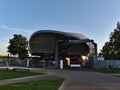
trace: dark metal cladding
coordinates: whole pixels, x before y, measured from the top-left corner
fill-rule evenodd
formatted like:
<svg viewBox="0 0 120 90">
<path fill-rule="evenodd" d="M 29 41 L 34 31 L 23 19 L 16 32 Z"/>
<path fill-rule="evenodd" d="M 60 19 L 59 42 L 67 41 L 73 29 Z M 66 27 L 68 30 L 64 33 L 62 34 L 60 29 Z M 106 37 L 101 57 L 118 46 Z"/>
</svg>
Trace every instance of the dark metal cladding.
<svg viewBox="0 0 120 90">
<path fill-rule="evenodd" d="M 60 54 L 65 54 L 66 56 L 71 54 L 72 55 L 88 55 L 92 52 L 94 51 L 90 51 L 94 49 L 93 48 L 91 42 L 90 42 L 91 40 L 89 39 L 84 35 L 76 33 L 71 33 L 59 31 L 53 30 L 40 30 L 32 34 L 29 41 L 29 45 L 31 54 L 36 55 L 41 55 L 43 53 L 54 53 L 55 49 L 55 44 L 57 39 L 58 44 L 59 54 L 62 53 Z"/>
</svg>

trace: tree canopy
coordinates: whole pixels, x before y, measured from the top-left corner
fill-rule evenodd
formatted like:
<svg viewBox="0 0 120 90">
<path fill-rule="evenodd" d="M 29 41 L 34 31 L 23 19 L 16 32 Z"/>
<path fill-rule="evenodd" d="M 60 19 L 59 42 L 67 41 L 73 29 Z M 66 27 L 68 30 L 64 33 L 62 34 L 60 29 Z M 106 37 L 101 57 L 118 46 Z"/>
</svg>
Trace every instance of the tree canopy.
<svg viewBox="0 0 120 90">
<path fill-rule="evenodd" d="M 113 59 L 120 60 L 120 24 L 118 21 L 117 26 L 114 30 L 114 31 L 110 33 L 109 41 L 107 42 L 106 42 L 101 51 L 101 54 L 106 58 L 104 59 L 108 59 L 113 60 Z"/>
<path fill-rule="evenodd" d="M 13 55 L 18 55 L 19 59 L 23 59 L 27 57 L 28 55 L 28 49 L 27 51 L 28 45 L 28 40 L 25 38 L 27 37 L 25 37 L 20 34 L 18 35 L 16 34 L 15 33 L 13 38 L 9 40 L 9 44 L 10 44 L 8 47 L 8 52 Z"/>
</svg>

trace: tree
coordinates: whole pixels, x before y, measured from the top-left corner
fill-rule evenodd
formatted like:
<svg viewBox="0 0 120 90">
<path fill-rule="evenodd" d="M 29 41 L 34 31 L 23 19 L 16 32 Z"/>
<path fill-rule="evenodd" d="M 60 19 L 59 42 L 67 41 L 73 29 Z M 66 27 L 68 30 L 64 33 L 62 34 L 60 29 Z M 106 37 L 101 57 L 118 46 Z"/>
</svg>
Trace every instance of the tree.
<svg viewBox="0 0 120 90">
<path fill-rule="evenodd" d="M 10 44 L 8 47 L 8 52 L 13 55 L 18 55 L 19 59 L 23 59 L 27 57 L 28 55 L 28 49 L 27 51 L 28 45 L 28 40 L 25 38 L 27 37 L 25 37 L 20 34 L 18 35 L 16 34 L 15 33 L 13 38 L 9 40 L 9 44 Z"/>
<path fill-rule="evenodd" d="M 109 42 L 106 42 L 101 51 L 103 56 L 106 58 L 104 59 L 119 59 L 120 61 L 120 24 L 118 21 L 117 26 L 114 30 L 115 31 L 111 32 L 109 39 Z"/>
</svg>

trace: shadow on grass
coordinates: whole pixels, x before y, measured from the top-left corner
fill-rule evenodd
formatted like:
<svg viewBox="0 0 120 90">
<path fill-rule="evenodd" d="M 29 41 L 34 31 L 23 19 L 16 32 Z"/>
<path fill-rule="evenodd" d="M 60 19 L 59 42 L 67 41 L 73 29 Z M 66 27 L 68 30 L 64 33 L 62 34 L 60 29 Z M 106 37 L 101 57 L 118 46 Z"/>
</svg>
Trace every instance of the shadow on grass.
<svg viewBox="0 0 120 90">
<path fill-rule="evenodd" d="M 62 83 L 63 81 L 63 79 L 58 79 L 56 80 L 46 80 L 34 81 L 21 83 L 17 83 L 4 85 L 0 85 L 0 90 L 58 90 L 58 89 Z"/>
<path fill-rule="evenodd" d="M 38 73 L 32 72 L 18 71 L 4 70 L 0 70 L 0 80 L 13 78 L 24 77 L 29 76 L 33 76 L 43 74 L 45 73 Z"/>
</svg>

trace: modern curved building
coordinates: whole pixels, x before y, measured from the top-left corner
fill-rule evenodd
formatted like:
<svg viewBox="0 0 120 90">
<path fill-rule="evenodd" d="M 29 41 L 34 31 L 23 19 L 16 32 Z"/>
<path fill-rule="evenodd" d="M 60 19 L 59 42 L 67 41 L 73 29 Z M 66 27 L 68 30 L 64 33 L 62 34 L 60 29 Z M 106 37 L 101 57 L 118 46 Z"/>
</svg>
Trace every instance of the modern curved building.
<svg viewBox="0 0 120 90">
<path fill-rule="evenodd" d="M 40 30 L 36 32 L 31 35 L 29 42 L 30 51 L 32 55 L 36 55 L 40 56 L 45 55 L 52 55 L 54 57 L 56 68 L 58 68 L 59 64 L 59 59 L 68 57 L 70 58 L 74 57 L 78 58 L 82 56 L 92 57 L 97 58 L 97 46 L 95 42 L 94 44 L 94 41 L 86 37 L 85 35 L 76 33 L 71 33 L 59 31 L 53 30 Z"/>
</svg>

